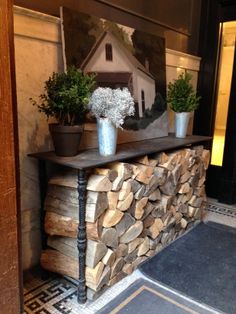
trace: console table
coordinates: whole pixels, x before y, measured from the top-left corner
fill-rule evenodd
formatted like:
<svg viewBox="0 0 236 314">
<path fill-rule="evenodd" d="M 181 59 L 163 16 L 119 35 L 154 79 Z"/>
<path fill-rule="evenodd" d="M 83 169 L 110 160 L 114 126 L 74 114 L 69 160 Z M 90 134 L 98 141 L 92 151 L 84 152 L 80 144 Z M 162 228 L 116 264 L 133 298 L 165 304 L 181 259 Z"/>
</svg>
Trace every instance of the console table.
<svg viewBox="0 0 236 314">
<path fill-rule="evenodd" d="M 79 267 L 78 290 L 78 302 L 82 304 L 86 302 L 85 262 L 87 238 L 86 237 L 85 211 L 86 205 L 86 186 L 87 182 L 86 177 L 86 171 L 92 168 L 101 166 L 114 161 L 123 161 L 146 155 L 160 152 L 164 152 L 197 144 L 206 143 L 204 144 L 210 143 L 211 137 L 197 136 L 192 135 L 182 139 L 173 137 L 175 136 L 170 134 L 170 136 L 122 144 L 118 145 L 116 155 L 105 157 L 99 155 L 98 149 L 90 149 L 79 152 L 78 155 L 71 157 L 62 157 L 58 156 L 53 152 L 44 152 L 29 154 L 30 157 L 33 157 L 39 160 L 39 175 L 41 190 L 45 192 L 46 170 L 46 162 L 49 162 L 78 170 L 78 184 L 79 206 L 78 211 L 79 219 L 79 223 L 77 237 L 77 245 L 79 253 Z M 42 209 L 43 207 L 43 198 L 42 200 Z"/>
</svg>

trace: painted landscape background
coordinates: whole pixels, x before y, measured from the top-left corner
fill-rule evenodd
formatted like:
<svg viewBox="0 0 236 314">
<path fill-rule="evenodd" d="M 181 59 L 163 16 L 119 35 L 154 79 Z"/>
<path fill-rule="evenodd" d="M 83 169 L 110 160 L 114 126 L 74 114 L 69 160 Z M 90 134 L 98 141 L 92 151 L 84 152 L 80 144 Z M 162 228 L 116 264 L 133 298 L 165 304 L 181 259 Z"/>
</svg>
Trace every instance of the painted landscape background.
<svg viewBox="0 0 236 314">
<path fill-rule="evenodd" d="M 85 14 L 72 11 L 66 8 L 62 8 L 62 18 L 64 45 L 64 61 L 67 66 L 74 65 L 79 68 L 88 73 L 92 72 L 96 73 L 97 86 L 116 88 L 128 87 L 135 101 L 135 116 L 127 119 L 121 131 L 118 136 L 118 142 L 126 142 L 164 136 L 168 136 L 167 109 L 165 100 L 166 94 L 165 39 L 163 38 L 121 25 L 119 25 L 113 22 Z M 95 130 L 95 126 L 89 124 L 87 136 Z M 93 142 L 86 146 L 94 146 Z"/>
</svg>

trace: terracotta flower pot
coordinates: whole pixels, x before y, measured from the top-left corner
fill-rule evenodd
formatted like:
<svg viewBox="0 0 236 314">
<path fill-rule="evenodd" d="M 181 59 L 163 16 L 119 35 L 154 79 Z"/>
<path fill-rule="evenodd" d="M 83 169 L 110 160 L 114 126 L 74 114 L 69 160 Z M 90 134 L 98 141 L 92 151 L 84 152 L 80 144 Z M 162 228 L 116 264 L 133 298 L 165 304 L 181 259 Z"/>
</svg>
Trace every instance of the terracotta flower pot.
<svg viewBox="0 0 236 314">
<path fill-rule="evenodd" d="M 49 130 L 52 137 L 56 155 L 61 156 L 68 157 L 77 155 L 78 153 L 79 146 L 84 127 L 84 125 L 64 126 L 57 124 L 49 124 Z"/>
</svg>

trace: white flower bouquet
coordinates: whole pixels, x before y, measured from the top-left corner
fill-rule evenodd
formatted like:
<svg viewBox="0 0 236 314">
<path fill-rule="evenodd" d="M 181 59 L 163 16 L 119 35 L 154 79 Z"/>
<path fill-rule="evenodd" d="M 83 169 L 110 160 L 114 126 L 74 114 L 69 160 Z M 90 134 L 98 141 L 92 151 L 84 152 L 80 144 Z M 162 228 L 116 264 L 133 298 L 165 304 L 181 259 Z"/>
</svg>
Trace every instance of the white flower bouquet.
<svg viewBox="0 0 236 314">
<path fill-rule="evenodd" d="M 133 98 L 127 88 L 120 89 L 120 88 L 115 89 L 98 87 L 92 94 L 89 104 L 90 109 L 92 113 L 97 119 L 102 118 L 106 118 L 112 122 L 117 128 L 124 124 L 124 120 L 127 116 L 131 116 L 135 114 L 134 102 Z"/>
</svg>

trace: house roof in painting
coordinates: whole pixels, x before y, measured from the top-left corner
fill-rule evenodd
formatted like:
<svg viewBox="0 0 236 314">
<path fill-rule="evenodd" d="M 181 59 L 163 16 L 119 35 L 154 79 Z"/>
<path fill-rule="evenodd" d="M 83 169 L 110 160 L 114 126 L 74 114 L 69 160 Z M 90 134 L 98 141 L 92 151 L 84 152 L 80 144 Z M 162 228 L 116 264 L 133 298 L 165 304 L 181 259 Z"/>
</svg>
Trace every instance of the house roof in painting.
<svg viewBox="0 0 236 314">
<path fill-rule="evenodd" d="M 104 31 L 100 37 L 98 39 L 81 65 L 81 68 L 84 69 L 91 59 L 95 53 L 106 37 L 107 35 L 111 36 L 113 40 L 114 40 L 118 43 L 119 47 L 125 55 L 130 62 L 138 69 L 145 74 L 153 79 L 154 79 L 153 75 L 148 71 L 148 69 L 143 66 L 133 55 L 114 35 L 110 32 L 106 31 Z"/>
</svg>

